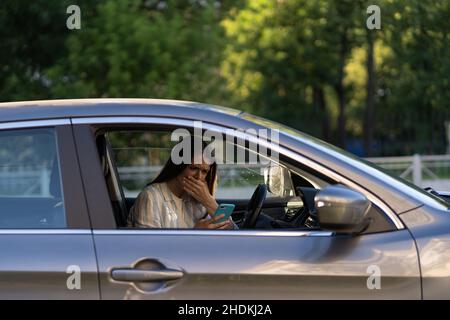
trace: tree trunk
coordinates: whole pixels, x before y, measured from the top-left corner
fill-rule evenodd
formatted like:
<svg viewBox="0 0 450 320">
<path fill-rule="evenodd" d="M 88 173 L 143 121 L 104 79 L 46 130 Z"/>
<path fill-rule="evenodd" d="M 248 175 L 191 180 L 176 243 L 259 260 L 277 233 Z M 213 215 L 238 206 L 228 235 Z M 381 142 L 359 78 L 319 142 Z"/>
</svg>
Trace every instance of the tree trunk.
<svg viewBox="0 0 450 320">
<path fill-rule="evenodd" d="M 372 156 L 372 152 L 373 136 L 375 124 L 374 114 L 375 104 L 375 77 L 374 54 L 374 42 L 372 34 L 373 30 L 367 30 L 368 49 L 367 50 L 367 60 L 366 64 L 367 70 L 367 89 L 366 104 L 364 120 L 364 148 L 366 156 Z"/>
<path fill-rule="evenodd" d="M 327 110 L 324 92 L 322 87 L 315 87 L 317 86 L 313 87 L 313 103 L 315 107 L 319 110 L 320 114 L 322 129 L 322 139 L 328 142 L 330 141 L 330 121 L 329 116 Z"/>
<path fill-rule="evenodd" d="M 344 70 L 346 58 L 347 48 L 348 47 L 347 30 L 345 29 L 342 34 L 341 39 L 339 57 L 339 65 L 337 82 L 335 86 L 335 90 L 337 95 L 339 108 L 338 123 L 338 139 L 337 143 L 341 148 L 345 148 L 346 140 L 346 117 L 345 112 L 346 106 L 344 84 L 343 85 L 344 77 Z"/>
</svg>

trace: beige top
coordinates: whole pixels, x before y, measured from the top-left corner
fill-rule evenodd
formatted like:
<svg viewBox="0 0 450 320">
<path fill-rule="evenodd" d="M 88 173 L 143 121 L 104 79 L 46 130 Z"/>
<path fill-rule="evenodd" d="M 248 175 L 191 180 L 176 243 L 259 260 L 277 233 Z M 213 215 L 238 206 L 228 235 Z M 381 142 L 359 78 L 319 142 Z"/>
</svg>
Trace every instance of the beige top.
<svg viewBox="0 0 450 320">
<path fill-rule="evenodd" d="M 193 228 L 197 221 L 207 216 L 207 211 L 205 207 L 192 197 L 185 193 L 182 198 L 179 198 L 172 193 L 165 182 L 161 183 L 155 183 L 148 186 L 139 194 L 130 212 L 128 220 L 128 226 L 138 228 Z"/>
</svg>

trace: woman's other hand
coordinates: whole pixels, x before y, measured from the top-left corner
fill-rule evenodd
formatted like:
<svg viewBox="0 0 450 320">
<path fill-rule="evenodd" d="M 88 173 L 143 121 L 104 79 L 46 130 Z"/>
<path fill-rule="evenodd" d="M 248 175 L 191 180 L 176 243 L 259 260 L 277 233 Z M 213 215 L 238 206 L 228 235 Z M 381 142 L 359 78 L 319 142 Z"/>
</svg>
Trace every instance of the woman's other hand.
<svg viewBox="0 0 450 320">
<path fill-rule="evenodd" d="M 199 220 L 195 225 L 194 228 L 199 229 L 233 229 L 233 225 L 230 219 L 223 222 L 216 222 L 225 216 L 222 213 L 220 216 L 214 217 L 210 219 L 207 218 Z"/>
</svg>

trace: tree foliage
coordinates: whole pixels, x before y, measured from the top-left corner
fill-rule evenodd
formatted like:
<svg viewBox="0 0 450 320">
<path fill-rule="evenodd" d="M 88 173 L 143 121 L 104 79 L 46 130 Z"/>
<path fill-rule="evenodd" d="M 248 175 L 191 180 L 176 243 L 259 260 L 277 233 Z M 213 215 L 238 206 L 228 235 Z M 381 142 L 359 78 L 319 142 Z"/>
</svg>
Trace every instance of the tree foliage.
<svg viewBox="0 0 450 320">
<path fill-rule="evenodd" d="M 52 86 L 52 96 L 57 97 L 149 97 L 209 101 L 218 99 L 221 85 L 216 66 L 219 58 L 221 43 L 221 32 L 217 22 L 218 17 L 215 6 L 209 5 L 181 5 L 176 1 L 167 1 L 162 5 L 157 2 L 144 2 L 137 0 L 125 0 L 123 1 L 106 1 L 99 4 L 84 22 L 85 27 L 69 36 L 67 40 L 68 56 L 64 57 L 53 67 L 47 70 Z"/>
<path fill-rule="evenodd" d="M 82 18 L 82 30 L 67 30 L 66 25 L 68 0 L 3 0 L 0 6 L 0 96 L 2 101 L 61 98 L 114 97 L 142 97 L 193 100 L 230 106 L 264 116 L 310 133 L 362 155 L 389 155 L 445 152 L 445 121 L 450 121 L 450 32 L 450 3 L 445 0 L 376 0 L 215 0 L 120 0 L 78 0 Z M 381 30 L 368 30 L 366 7 L 376 3 L 381 9 Z"/>
</svg>

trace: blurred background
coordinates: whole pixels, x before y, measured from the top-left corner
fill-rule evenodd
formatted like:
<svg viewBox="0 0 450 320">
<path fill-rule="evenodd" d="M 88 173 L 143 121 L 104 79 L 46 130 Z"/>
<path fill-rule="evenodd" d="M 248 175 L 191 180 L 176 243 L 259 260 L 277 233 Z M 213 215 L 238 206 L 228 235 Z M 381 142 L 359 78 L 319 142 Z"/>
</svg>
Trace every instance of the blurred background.
<svg viewBox="0 0 450 320">
<path fill-rule="evenodd" d="M 274 120 L 308 133 L 370 160 L 422 187 L 430 186 L 440 190 L 450 189 L 450 2 L 446 0 L 337 0 L 179 0 L 175 1 L 143 0 L 2 0 L 0 4 L 0 101 L 102 97 L 134 97 L 190 100 L 221 105 L 243 110 Z M 368 5 L 378 5 L 381 10 L 381 29 L 369 30 L 366 26 Z M 68 30 L 66 23 L 70 15 L 66 11 L 70 5 L 78 5 L 81 11 L 81 29 Z"/>
</svg>

